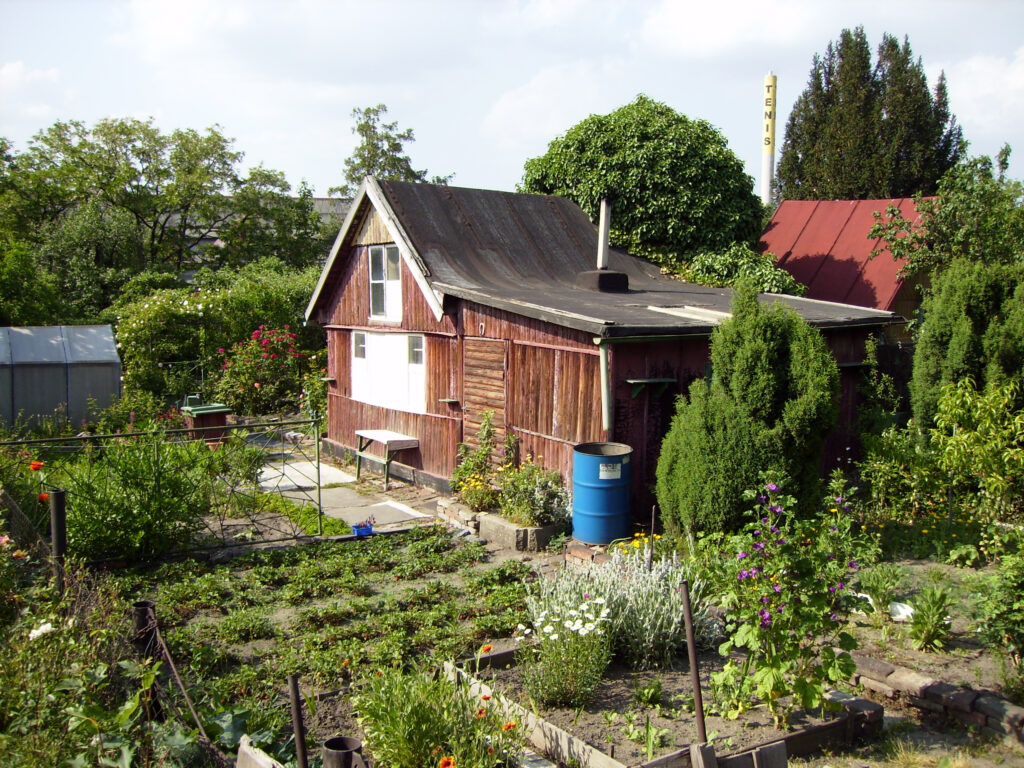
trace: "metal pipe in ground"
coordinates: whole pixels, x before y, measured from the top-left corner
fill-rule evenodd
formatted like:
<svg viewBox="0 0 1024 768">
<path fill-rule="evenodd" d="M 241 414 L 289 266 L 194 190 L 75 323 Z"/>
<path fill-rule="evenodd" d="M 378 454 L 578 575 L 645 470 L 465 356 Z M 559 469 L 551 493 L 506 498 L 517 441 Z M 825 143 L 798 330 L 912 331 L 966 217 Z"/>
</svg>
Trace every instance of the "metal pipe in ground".
<svg viewBox="0 0 1024 768">
<path fill-rule="evenodd" d="M 289 690 L 293 728 L 295 739 L 296 757 L 298 768 L 308 768 L 306 748 L 305 728 L 301 708 L 301 701 L 297 676 L 291 675 L 287 679 Z"/>
<path fill-rule="evenodd" d="M 697 656 L 688 581 L 682 580 L 681 586 L 683 601 L 685 629 L 694 700 L 695 713 L 699 744 L 707 743 L 706 727 L 700 680 L 699 664 Z"/>
<path fill-rule="evenodd" d="M 50 514 L 51 542 L 55 583 L 59 594 L 63 595 L 65 583 L 65 563 L 67 547 L 66 508 L 66 492 L 62 489 L 54 489 L 49 493 Z"/>
</svg>

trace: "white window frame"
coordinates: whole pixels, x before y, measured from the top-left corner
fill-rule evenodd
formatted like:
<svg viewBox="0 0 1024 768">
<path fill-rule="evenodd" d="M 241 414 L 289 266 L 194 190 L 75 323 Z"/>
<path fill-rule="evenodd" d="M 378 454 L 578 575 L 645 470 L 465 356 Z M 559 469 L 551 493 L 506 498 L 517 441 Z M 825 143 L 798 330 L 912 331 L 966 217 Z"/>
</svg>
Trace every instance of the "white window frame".
<svg viewBox="0 0 1024 768">
<path fill-rule="evenodd" d="M 368 265 L 370 318 L 392 322 L 400 322 L 402 318 L 401 263 L 399 248 L 395 245 L 379 245 L 369 247 Z"/>
<path fill-rule="evenodd" d="M 421 334 L 391 333 L 377 333 L 366 331 L 353 331 L 350 392 L 353 400 L 390 409 L 414 413 L 426 413 L 426 353 L 425 336 Z"/>
</svg>

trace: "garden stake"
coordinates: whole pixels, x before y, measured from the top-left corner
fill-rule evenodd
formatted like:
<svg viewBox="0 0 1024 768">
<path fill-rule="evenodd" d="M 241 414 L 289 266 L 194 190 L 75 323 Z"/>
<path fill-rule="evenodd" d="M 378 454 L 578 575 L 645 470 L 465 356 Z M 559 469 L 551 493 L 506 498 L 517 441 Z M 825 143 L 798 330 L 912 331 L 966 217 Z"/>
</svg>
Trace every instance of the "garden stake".
<svg viewBox="0 0 1024 768">
<path fill-rule="evenodd" d="M 323 536 L 323 511 L 321 491 L 321 467 L 320 465 L 321 455 L 319 421 L 314 419 L 313 427 L 314 429 L 314 434 L 316 469 L 316 486 L 318 517 L 318 536 Z"/>
<path fill-rule="evenodd" d="M 64 570 L 67 545 L 66 516 L 66 506 L 65 489 L 53 489 L 50 495 L 50 521 L 54 576 L 58 594 L 64 595 Z"/>
<path fill-rule="evenodd" d="M 652 571 L 653 565 L 654 536 L 655 530 L 656 505 L 652 505 L 651 516 L 651 520 L 649 542 L 649 546 L 646 557 L 646 569 L 649 574 Z"/>
<path fill-rule="evenodd" d="M 301 702 L 298 684 L 298 677 L 290 674 L 287 679 L 291 704 L 291 711 L 296 750 L 296 757 L 299 768 L 308 768 L 304 723 L 301 710 Z"/>
<path fill-rule="evenodd" d="M 681 584 L 687 645 L 694 699 L 695 712 L 698 734 L 698 743 L 703 744 L 707 742 L 705 721 L 700 683 L 700 676 L 695 644 L 695 636 L 694 632 L 688 582 L 684 579 Z"/>
<path fill-rule="evenodd" d="M 149 659 L 153 657 L 154 642 L 156 637 L 155 605 L 153 601 L 145 600 L 133 603 L 133 627 L 134 631 L 133 644 L 137 653 L 144 659 Z"/>
</svg>

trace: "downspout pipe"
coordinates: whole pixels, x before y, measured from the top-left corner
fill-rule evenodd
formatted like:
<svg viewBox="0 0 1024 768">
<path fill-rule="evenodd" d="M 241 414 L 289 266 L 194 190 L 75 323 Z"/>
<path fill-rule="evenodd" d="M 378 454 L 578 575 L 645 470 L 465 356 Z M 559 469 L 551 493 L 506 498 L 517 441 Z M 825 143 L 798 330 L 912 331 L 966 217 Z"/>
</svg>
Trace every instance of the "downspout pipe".
<svg viewBox="0 0 1024 768">
<path fill-rule="evenodd" d="M 599 353 L 601 400 L 602 426 L 605 439 L 610 439 L 612 426 L 612 398 L 610 374 L 609 348 L 603 341 L 595 339 L 598 343 Z"/>
</svg>

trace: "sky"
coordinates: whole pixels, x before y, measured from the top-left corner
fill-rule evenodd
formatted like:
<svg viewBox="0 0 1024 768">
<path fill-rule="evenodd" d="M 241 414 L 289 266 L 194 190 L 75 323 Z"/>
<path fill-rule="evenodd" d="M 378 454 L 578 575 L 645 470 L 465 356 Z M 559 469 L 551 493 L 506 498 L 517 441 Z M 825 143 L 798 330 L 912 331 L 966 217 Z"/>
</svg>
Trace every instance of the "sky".
<svg viewBox="0 0 1024 768">
<path fill-rule="evenodd" d="M 1024 178 L 1024 3 L 1019 0 L 843 0 L 715 0 L 55 0 L 0 0 L 0 134 L 23 151 L 34 134 L 60 120 L 80 120 L 90 125 L 105 117 L 151 118 L 162 131 L 218 125 L 244 155 L 243 167 L 260 164 L 283 173 L 294 186 L 304 179 L 319 196 L 342 183 L 343 163 L 355 146 L 353 109 L 384 103 L 388 119 L 414 131 L 416 141 L 406 147 L 415 167 L 439 175 L 454 174 L 453 185 L 513 191 L 527 159 L 544 154 L 550 141 L 590 114 L 604 114 L 632 101 L 639 92 L 719 128 L 760 191 L 763 81 L 769 70 L 779 78 L 777 148 L 781 148 L 788 112 L 807 82 L 813 58 L 844 30 L 862 24 L 874 51 L 885 32 L 909 40 L 933 87 L 941 70 L 947 77 L 951 106 L 975 154 L 994 154 L 1005 142 L 1016 148 L 1009 176 Z"/>
</svg>

